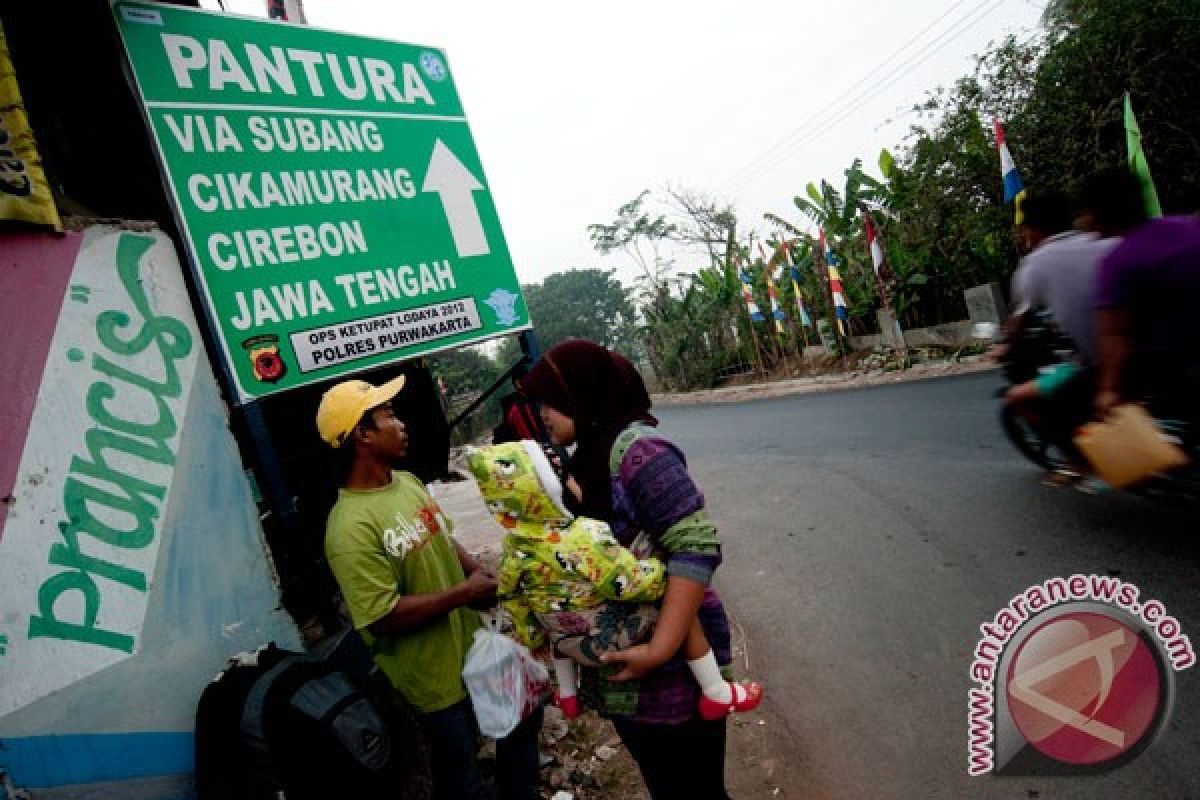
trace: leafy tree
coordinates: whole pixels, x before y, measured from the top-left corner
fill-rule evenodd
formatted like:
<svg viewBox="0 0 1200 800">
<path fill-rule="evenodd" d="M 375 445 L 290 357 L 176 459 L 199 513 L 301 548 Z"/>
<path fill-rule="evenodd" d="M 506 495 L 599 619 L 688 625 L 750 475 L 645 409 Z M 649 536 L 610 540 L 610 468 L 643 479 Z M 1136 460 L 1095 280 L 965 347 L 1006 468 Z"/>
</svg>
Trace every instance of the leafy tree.
<svg viewBox="0 0 1200 800">
<path fill-rule="evenodd" d="M 583 338 L 595 341 L 622 352 L 633 352 L 636 348 L 636 313 L 630 298 L 631 292 L 614 277 L 615 270 L 590 268 L 569 270 L 547 276 L 542 283 L 523 286 L 523 291 L 541 348 L 547 349 L 568 338 Z"/>
<path fill-rule="evenodd" d="M 492 358 L 484 347 L 471 346 L 452 350 L 441 351 L 429 357 L 430 367 L 445 388 L 443 404 L 450 418 L 455 417 L 497 380 L 505 367 Z M 451 433 L 454 444 L 463 444 L 474 440 L 478 435 L 498 423 L 500 415 L 498 396 L 494 395 L 484 402 L 483 406 Z"/>
<path fill-rule="evenodd" d="M 876 207 L 890 202 L 888 185 L 864 172 L 861 158 L 856 158 L 844 172 L 845 181 L 844 188 L 840 192 L 823 179 L 819 185 L 810 182 L 806 188 L 806 196 L 798 196 L 793 200 L 799 211 L 816 225 L 824 229 L 827 235 L 842 239 L 852 238 L 862 231 L 860 210 L 866 204 Z"/>
<path fill-rule="evenodd" d="M 913 127 L 908 144 L 889 175 L 893 220 L 888 227 L 885 243 L 898 280 L 896 304 L 909 324 L 932 324 L 962 318 L 966 313 L 962 289 L 994 280 L 1006 280 L 1016 263 L 1017 255 L 1012 230 L 1014 209 L 1004 206 L 998 159 L 989 128 L 992 117 L 1006 120 L 1011 142 L 1025 138 L 1018 111 L 1031 90 L 1038 51 L 1037 43 L 1022 43 L 1010 36 L 977 59 L 975 71 L 950 87 L 935 89 L 917 109 L 922 121 Z"/>
<path fill-rule="evenodd" d="M 845 181 L 840 191 L 826 181 L 808 184 L 804 195 L 795 197 L 794 202 L 799 211 L 814 225 L 824 231 L 830 245 L 839 259 L 839 271 L 843 280 L 848 312 L 852 319 L 867 316 L 879 302 L 874 270 L 867 247 L 861 218 L 862 208 L 885 208 L 893 202 L 890 184 L 865 173 L 861 159 L 856 158 L 844 172 Z M 816 272 L 815 287 L 828 316 L 833 313 L 827 298 L 828 287 L 823 272 Z M 777 215 L 767 213 L 766 219 L 794 234 L 800 234 L 800 230 Z M 824 270 L 822 253 L 818 258 Z"/>
<path fill-rule="evenodd" d="M 644 280 L 653 286 L 667 280 L 672 262 L 661 255 L 661 248 L 664 242 L 674 239 L 678 231 L 676 226 L 668 221 L 663 214 L 653 215 L 644 207 L 651 190 L 645 189 L 638 196 L 621 206 L 617 212 L 617 217 L 612 223 L 588 225 L 588 233 L 596 250 L 605 255 L 620 250 L 631 256 L 642 271 Z"/>
<path fill-rule="evenodd" d="M 1122 109 L 1123 93 L 1130 92 L 1158 193 L 1166 212 L 1186 213 L 1200 209 L 1200 0 L 1057 0 L 1046 11 L 1047 40 L 1027 101 L 1021 110 L 1022 137 L 1010 143 L 1019 166 L 1025 167 L 1026 185 L 1070 189 L 1095 168 L 1125 163 L 1127 157 Z"/>
<path fill-rule="evenodd" d="M 641 270 L 639 306 L 648 321 L 645 333 L 645 352 L 658 379 L 665 385 L 670 384 L 663 355 L 672 349 L 672 333 L 669 321 L 672 312 L 671 283 L 673 262 L 662 255 L 661 246 L 676 236 L 676 227 L 662 214 L 654 215 L 645 208 L 647 198 L 651 192 L 647 189 L 618 209 L 616 218 L 612 223 L 592 224 L 587 227 L 594 249 L 605 255 L 620 250 L 632 257 Z"/>
</svg>

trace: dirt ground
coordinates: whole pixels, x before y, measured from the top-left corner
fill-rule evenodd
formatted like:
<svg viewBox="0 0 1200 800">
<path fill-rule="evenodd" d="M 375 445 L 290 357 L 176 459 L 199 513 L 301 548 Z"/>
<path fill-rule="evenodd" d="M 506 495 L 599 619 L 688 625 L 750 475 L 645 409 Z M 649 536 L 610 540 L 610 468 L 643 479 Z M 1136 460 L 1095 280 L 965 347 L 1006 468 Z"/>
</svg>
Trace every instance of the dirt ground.
<svg viewBox="0 0 1200 800">
<path fill-rule="evenodd" d="M 799 374 L 789 377 L 784 373 L 773 380 L 761 381 L 754 375 L 732 380 L 730 384 L 716 389 L 700 390 L 683 393 L 652 393 L 653 404 L 660 406 L 687 404 L 737 402 L 797 394 L 832 391 L 921 380 L 948 375 L 967 374 L 998 368 L 995 363 L 982 356 L 975 355 L 956 360 L 933 360 L 915 364 L 906 369 L 890 371 L 880 368 L 862 368 L 816 375 Z"/>
<path fill-rule="evenodd" d="M 649 798 L 634 762 L 609 722 L 590 712 L 568 723 L 555 708 L 548 708 L 543 733 L 544 750 L 555 757 L 556 762 L 543 771 L 542 796 L 549 800 L 559 792 L 567 792 L 576 800 L 645 800 Z M 779 776 L 783 754 L 779 752 L 770 733 L 779 723 L 771 720 L 769 714 L 756 712 L 731 716 L 728 731 L 726 769 L 726 786 L 731 796 L 740 800 L 785 797 L 785 793 L 775 781 Z M 746 666 L 749 662 L 744 639 L 734 619 L 735 675 L 740 678 L 749 676 Z"/>
</svg>

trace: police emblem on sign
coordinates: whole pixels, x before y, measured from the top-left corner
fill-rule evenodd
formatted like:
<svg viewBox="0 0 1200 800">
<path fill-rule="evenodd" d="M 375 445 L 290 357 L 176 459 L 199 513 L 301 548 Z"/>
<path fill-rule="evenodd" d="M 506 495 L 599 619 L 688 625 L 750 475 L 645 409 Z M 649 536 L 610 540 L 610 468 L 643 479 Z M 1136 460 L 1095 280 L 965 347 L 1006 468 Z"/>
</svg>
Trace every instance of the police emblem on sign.
<svg viewBox="0 0 1200 800">
<path fill-rule="evenodd" d="M 279 337 L 273 334 L 262 334 L 242 341 L 242 345 L 251 361 L 255 378 L 261 382 L 272 383 L 278 382 L 287 372 L 286 365 L 279 353 L 278 341 Z"/>
</svg>

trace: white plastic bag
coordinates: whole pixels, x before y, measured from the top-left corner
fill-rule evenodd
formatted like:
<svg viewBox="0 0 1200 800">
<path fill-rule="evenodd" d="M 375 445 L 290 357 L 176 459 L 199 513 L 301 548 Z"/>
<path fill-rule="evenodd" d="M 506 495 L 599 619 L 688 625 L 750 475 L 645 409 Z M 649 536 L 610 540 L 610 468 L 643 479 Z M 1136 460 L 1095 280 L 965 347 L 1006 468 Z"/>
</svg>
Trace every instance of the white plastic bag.
<svg viewBox="0 0 1200 800">
<path fill-rule="evenodd" d="M 479 728 L 484 735 L 495 738 L 502 738 L 512 732 L 522 719 L 538 707 L 549 684 L 548 670 L 532 656 L 528 649 L 490 627 L 484 627 L 474 633 L 474 640 L 465 660 L 463 678 L 471 698 Z"/>
</svg>

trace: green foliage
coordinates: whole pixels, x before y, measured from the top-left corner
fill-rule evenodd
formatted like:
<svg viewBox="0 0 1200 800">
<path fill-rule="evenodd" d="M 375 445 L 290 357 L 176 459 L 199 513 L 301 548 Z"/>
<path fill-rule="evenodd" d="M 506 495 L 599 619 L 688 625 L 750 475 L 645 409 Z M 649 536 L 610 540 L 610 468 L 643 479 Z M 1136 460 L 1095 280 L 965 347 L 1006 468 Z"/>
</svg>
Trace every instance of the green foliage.
<svg viewBox="0 0 1200 800">
<path fill-rule="evenodd" d="M 631 342 L 626 351 L 645 358 L 662 388 L 681 389 L 714 385 L 726 372 L 743 370 L 752 357 L 747 330 L 736 335 L 740 307 L 740 288 L 734 264 L 737 219 L 732 207 L 684 190 L 668 190 L 676 219 L 647 212 L 648 191 L 618 209 L 614 222 L 588 226 L 594 247 L 603 254 L 619 249 L 631 255 L 642 268 L 636 299 L 641 318 L 636 346 Z M 672 263 L 659 257 L 658 247 L 666 241 L 703 247 L 710 264 L 686 276 L 674 276 Z"/>
<path fill-rule="evenodd" d="M 449 394 L 463 394 L 487 388 L 502 373 L 502 368 L 479 347 L 466 347 L 458 349 L 440 352 L 430 357 L 430 363 L 436 375 L 440 377 L 446 385 Z"/>
<path fill-rule="evenodd" d="M 922 120 L 912 128 L 907 147 L 890 168 L 894 219 L 886 225 L 884 240 L 894 274 L 895 308 L 909 325 L 938 323 L 965 317 L 962 289 L 982 283 L 1008 279 L 1018 256 L 1012 231 L 1014 209 L 1003 205 L 999 160 L 989 126 L 993 116 L 1005 120 L 1011 143 L 1021 136 L 1017 110 L 1031 89 L 1038 47 L 1009 37 L 979 58 L 975 70 L 948 89 L 937 89 L 916 109 Z"/>
<path fill-rule="evenodd" d="M 1121 99 L 1126 88 L 1132 92 L 1159 193 L 1168 211 L 1193 211 L 1200 203 L 1200 0 L 1062 0 L 1047 6 L 1044 34 L 1024 43 L 1010 36 L 981 56 L 973 73 L 948 88 L 935 90 L 917 110 L 923 114 L 900 158 L 882 169 L 894 189 L 893 208 L 896 218 L 885 240 L 898 283 L 896 306 L 910 324 L 931 324 L 963 316 L 961 289 L 988 281 L 1007 281 L 1019 258 L 1012 235 L 1013 209 L 1003 205 L 998 159 L 990 129 L 994 117 L 1003 120 L 1010 149 L 1027 187 L 1072 191 L 1095 168 L 1126 163 Z"/>
<path fill-rule="evenodd" d="M 614 277 L 615 271 L 595 268 L 581 268 L 553 274 L 546 277 L 542 283 L 523 285 L 522 289 L 541 349 L 546 350 L 569 338 L 583 338 L 592 340 L 636 357 L 639 351 L 637 333 L 637 312 L 631 299 L 632 291 Z M 506 339 L 497 359 L 504 367 L 510 366 L 522 356 L 516 337 Z"/>
<path fill-rule="evenodd" d="M 1051 4 L 1047 11 L 1048 43 L 1036 69 L 1033 89 L 1021 110 L 1022 138 L 1011 143 L 1028 185 L 1073 188 L 1079 179 L 1097 167 L 1126 163 L 1122 105 L 1124 91 L 1130 92 L 1158 193 L 1166 213 L 1190 213 L 1200 207 L 1200 0 L 1075 0 Z"/>
<path fill-rule="evenodd" d="M 588 232 L 594 248 L 604 255 L 619 250 L 626 252 L 637 262 L 643 273 L 645 279 L 653 283 L 661 280 L 668 266 L 659 255 L 658 245 L 677 236 L 678 228 L 666 220 L 665 215 L 653 215 L 644 208 L 651 191 L 647 189 L 618 209 L 616 218 L 612 223 L 588 225 Z"/>
<path fill-rule="evenodd" d="M 541 348 L 547 349 L 568 338 L 583 338 L 592 340 L 621 351 L 631 351 L 636 343 L 636 312 L 631 301 L 631 290 L 623 286 L 614 276 L 615 270 L 589 268 L 569 270 L 547 276 L 542 283 L 523 286 L 523 291 Z"/>
<path fill-rule="evenodd" d="M 823 179 L 819 185 L 810 182 L 806 187 L 806 195 L 793 198 L 797 209 L 815 226 L 823 231 L 838 261 L 852 326 L 856 318 L 870 318 L 883 301 L 866 241 L 862 215 L 865 210 L 889 209 L 894 203 L 893 186 L 864 172 L 861 159 L 856 159 L 845 171 L 843 188 L 839 191 Z M 834 326 L 833 308 L 824 279 L 825 272 L 824 253 L 818 253 L 809 295 L 818 301 L 809 305 L 823 310 L 823 315 Z M 767 215 L 768 221 L 781 222 L 776 215 Z"/>
<path fill-rule="evenodd" d="M 453 418 L 496 381 L 508 365 L 490 357 L 483 347 L 467 347 L 439 352 L 429 358 L 429 363 L 434 375 L 438 377 L 446 387 L 446 394 L 442 401 L 448 417 Z M 452 442 L 458 446 L 472 441 L 485 431 L 498 424 L 500 417 L 499 396 L 494 394 L 475 413 L 452 432 Z"/>
<path fill-rule="evenodd" d="M 877 162 L 881 172 L 885 179 L 890 180 L 896 171 L 896 163 L 893 155 L 888 149 L 883 148 L 878 157 Z"/>
</svg>

